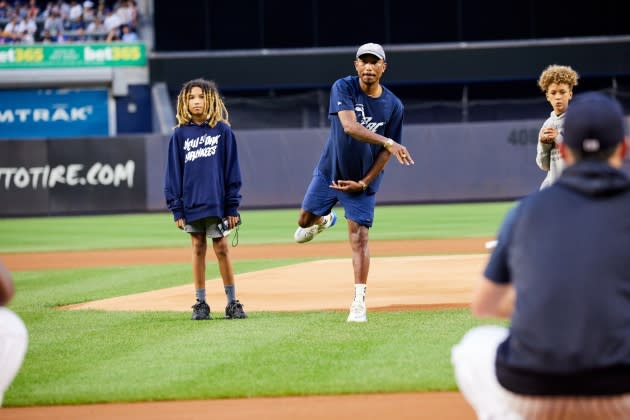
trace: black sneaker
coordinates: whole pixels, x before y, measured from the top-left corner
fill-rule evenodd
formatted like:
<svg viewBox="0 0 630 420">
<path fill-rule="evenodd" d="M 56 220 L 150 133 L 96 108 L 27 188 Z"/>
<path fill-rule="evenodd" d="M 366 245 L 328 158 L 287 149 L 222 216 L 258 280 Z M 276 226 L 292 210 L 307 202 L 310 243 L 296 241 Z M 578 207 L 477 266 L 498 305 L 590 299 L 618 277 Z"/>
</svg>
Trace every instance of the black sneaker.
<svg viewBox="0 0 630 420">
<path fill-rule="evenodd" d="M 199 301 L 198 299 L 196 304 L 192 306 L 193 310 L 192 316 L 192 320 L 208 320 L 212 319 L 210 313 L 210 306 L 204 301 Z"/>
<path fill-rule="evenodd" d="M 232 300 L 226 307 L 225 311 L 225 315 L 227 319 L 238 319 L 247 318 L 247 314 L 243 311 L 243 305 L 237 300 Z"/>
</svg>

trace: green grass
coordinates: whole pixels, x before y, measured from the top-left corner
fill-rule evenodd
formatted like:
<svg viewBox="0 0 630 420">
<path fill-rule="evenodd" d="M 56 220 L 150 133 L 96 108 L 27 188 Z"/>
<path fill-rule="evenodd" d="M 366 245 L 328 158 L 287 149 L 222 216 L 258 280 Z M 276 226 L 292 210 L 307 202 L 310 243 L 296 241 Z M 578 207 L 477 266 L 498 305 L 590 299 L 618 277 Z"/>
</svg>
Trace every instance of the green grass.
<svg viewBox="0 0 630 420">
<path fill-rule="evenodd" d="M 207 322 L 192 322 L 188 308 L 180 312 L 138 312 L 60 311 L 57 306 L 181 285 L 190 284 L 190 264 L 149 265 L 13 272 L 17 293 L 10 306 L 25 322 L 29 331 L 29 346 L 25 362 L 5 396 L 4 406 L 20 406 L 127 401 L 222 398 L 265 396 L 452 390 L 456 389 L 449 360 L 451 348 L 469 328 L 482 322 L 472 319 L 467 309 L 450 310 L 370 313 L 367 325 L 345 323 L 346 312 L 314 312 L 291 313 L 253 312 L 247 320 L 224 320 L 219 317 Z M 147 247 L 190 246 L 186 236 L 177 232 L 168 214 L 0 219 L 0 252 Z M 492 236 L 510 203 L 460 205 L 379 207 L 371 239 L 427 238 Z M 241 243 L 290 243 L 298 210 L 243 211 L 244 224 L 240 234 Z M 300 262 L 304 259 L 233 261 L 236 274 Z M 326 233 L 326 240 L 346 240 L 346 229 L 333 229 Z M 219 278 L 216 264 L 208 264 L 207 278 Z"/>
<path fill-rule="evenodd" d="M 112 313 L 89 311 L 76 313 L 51 311 L 37 323 L 29 314 L 25 317 L 33 340 L 23 367 L 6 396 L 5 406 L 156 400 L 224 398 L 267 396 L 444 390 L 454 390 L 449 354 L 451 347 L 474 323 L 464 309 L 427 312 L 373 313 L 368 324 L 347 324 L 342 312 L 257 313 L 245 321 L 229 321 L 218 319 L 207 322 L 192 322 L 180 313 Z"/>
<path fill-rule="evenodd" d="M 9 218 L 0 220 L 0 252 L 31 252 L 100 249 L 181 247 L 190 245 L 187 235 L 175 228 L 171 215 L 166 213 L 149 214 L 32 218 Z M 443 238 L 448 237 L 487 237 L 495 234 L 500 221 L 512 202 L 495 203 L 391 206 L 377 206 L 374 226 L 369 233 L 372 240 Z M 242 210 L 243 224 L 239 231 L 239 244 L 292 243 L 299 209 L 281 210 Z M 332 229 L 320 240 L 331 241 L 346 241 L 347 237 L 342 209 L 338 208 L 339 228 Z"/>
</svg>

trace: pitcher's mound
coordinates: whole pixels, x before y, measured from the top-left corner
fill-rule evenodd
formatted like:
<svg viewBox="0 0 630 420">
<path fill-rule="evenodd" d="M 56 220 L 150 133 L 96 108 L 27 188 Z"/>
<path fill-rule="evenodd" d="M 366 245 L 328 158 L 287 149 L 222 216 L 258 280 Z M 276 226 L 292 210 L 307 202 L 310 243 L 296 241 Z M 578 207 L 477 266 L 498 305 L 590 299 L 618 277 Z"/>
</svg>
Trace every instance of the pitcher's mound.
<svg viewBox="0 0 630 420">
<path fill-rule="evenodd" d="M 488 258 L 487 254 L 473 255 L 419 256 L 372 258 L 368 283 L 367 309 L 408 309 L 441 306 L 463 306 L 469 304 L 472 287 L 481 275 L 483 267 Z M 241 274 L 235 276 L 238 297 L 248 312 L 258 311 L 347 310 L 353 298 L 353 274 L 351 259 L 327 259 Z M 194 289 L 192 284 L 148 292 L 67 306 L 63 309 L 91 309 L 117 311 L 189 311 L 194 301 Z M 214 311 L 222 310 L 226 304 L 221 279 L 213 279 L 206 284 L 208 303 Z"/>
</svg>

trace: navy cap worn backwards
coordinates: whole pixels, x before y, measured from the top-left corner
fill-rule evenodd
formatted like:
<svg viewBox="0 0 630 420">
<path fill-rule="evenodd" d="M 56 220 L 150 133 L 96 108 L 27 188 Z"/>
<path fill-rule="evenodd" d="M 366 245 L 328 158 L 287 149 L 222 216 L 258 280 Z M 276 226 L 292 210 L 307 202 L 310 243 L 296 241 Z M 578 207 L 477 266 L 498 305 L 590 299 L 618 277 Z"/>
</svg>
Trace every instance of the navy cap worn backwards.
<svg viewBox="0 0 630 420">
<path fill-rule="evenodd" d="M 356 59 L 366 54 L 370 54 L 375 56 L 384 61 L 386 58 L 384 50 L 382 46 L 378 44 L 372 43 L 368 43 L 361 45 L 358 49 L 356 55 Z"/>
<path fill-rule="evenodd" d="M 605 94 L 597 92 L 588 92 L 575 96 L 569 105 L 565 116 L 563 142 L 572 150 L 580 151 L 585 154 L 594 153 L 613 148 L 623 141 L 625 134 L 625 129 L 623 109 L 618 101 Z"/>
</svg>

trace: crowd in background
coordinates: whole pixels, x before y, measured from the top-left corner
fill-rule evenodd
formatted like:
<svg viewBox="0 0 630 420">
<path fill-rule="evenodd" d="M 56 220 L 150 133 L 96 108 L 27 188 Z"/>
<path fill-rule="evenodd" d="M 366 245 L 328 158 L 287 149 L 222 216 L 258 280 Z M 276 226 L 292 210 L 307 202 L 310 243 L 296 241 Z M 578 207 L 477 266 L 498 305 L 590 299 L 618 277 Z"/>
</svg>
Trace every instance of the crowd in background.
<svg viewBox="0 0 630 420">
<path fill-rule="evenodd" d="M 138 8 L 135 0 L 88 0 L 84 1 L 72 0 L 68 1 L 64 0 L 50 1 L 44 5 L 36 0 L 0 0 L 0 44 L 68 43 L 77 42 L 103 42 L 116 41 L 133 42 L 139 40 L 138 29 Z"/>
</svg>

